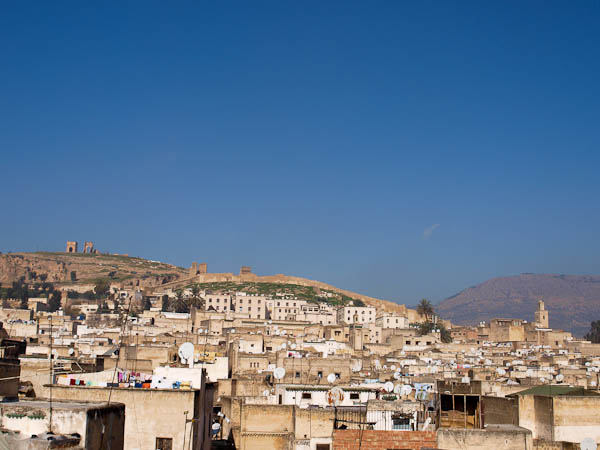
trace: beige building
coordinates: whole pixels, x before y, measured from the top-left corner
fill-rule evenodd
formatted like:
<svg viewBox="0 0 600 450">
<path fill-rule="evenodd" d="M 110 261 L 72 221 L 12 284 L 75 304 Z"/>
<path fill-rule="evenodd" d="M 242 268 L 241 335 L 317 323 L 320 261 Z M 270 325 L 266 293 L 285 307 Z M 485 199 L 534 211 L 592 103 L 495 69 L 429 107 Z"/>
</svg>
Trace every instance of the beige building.
<svg viewBox="0 0 600 450">
<path fill-rule="evenodd" d="M 53 399 L 76 401 L 108 402 L 109 394 L 111 401 L 125 404 L 125 431 L 124 450 L 171 448 L 176 449 L 183 448 L 184 440 L 191 440 L 190 450 L 210 450 L 210 433 L 213 384 L 204 384 L 210 388 L 205 390 L 115 388 L 53 385 L 52 390 Z M 194 422 L 187 422 L 193 418 Z"/>
<path fill-rule="evenodd" d="M 235 312 L 242 314 L 247 314 L 250 319 L 265 319 L 267 316 L 267 297 L 258 295 L 248 295 L 241 293 L 237 293 L 234 298 L 233 303 L 234 301 Z"/>
<path fill-rule="evenodd" d="M 370 307 L 345 306 L 337 310 L 337 323 L 355 324 L 353 323 L 362 324 L 375 323 L 376 313 L 376 308 Z"/>
<path fill-rule="evenodd" d="M 212 309 L 218 312 L 228 312 L 233 311 L 233 296 L 227 293 L 225 294 L 218 293 L 214 294 L 205 294 L 204 297 L 205 300 L 204 305 L 204 309 L 208 310 Z"/>
<path fill-rule="evenodd" d="M 380 327 L 384 329 L 405 329 L 409 328 L 409 323 L 408 318 L 388 313 L 382 313 L 376 317 L 375 324 Z"/>
</svg>

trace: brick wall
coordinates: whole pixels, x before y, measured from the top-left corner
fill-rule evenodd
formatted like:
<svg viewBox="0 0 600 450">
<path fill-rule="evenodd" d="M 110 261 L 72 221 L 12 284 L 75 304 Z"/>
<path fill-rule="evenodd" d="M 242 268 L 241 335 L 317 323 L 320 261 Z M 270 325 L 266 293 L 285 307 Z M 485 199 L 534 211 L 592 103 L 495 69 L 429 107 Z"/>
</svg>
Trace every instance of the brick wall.
<svg viewBox="0 0 600 450">
<path fill-rule="evenodd" d="M 432 431 L 389 431 L 367 430 L 362 431 L 362 447 L 360 446 L 361 436 L 361 430 L 335 430 L 333 436 L 333 450 L 358 450 L 359 446 L 363 450 L 413 449 L 420 450 L 423 448 L 437 448 L 437 443 L 436 432 Z"/>
</svg>

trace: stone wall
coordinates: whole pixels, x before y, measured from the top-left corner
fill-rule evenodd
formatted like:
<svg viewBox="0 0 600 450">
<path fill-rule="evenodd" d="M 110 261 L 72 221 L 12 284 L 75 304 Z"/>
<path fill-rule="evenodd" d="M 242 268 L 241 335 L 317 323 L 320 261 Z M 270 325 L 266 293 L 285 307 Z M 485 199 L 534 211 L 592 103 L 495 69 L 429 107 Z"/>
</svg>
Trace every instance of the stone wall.
<svg viewBox="0 0 600 450">
<path fill-rule="evenodd" d="M 503 428 L 474 429 L 467 430 L 463 429 L 440 428 L 437 432 L 437 446 L 439 449 L 450 450 L 458 449 L 465 450 L 486 450 L 490 449 L 499 450 L 531 450 L 533 445 L 530 431 L 522 428 L 512 426 Z"/>
</svg>

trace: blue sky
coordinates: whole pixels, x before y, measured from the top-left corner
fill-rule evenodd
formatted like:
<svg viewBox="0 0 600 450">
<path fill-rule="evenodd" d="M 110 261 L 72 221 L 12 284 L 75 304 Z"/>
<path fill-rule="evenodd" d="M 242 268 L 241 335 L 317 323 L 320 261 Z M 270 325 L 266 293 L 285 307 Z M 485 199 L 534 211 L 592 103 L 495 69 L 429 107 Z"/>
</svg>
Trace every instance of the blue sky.
<svg viewBox="0 0 600 450">
<path fill-rule="evenodd" d="M 522 273 L 599 273 L 600 115 L 600 3 L 594 2 L 262 2 L 218 3 L 146 1 L 91 5 L 86 2 L 13 2 L 4 5 L 0 19 L 0 127 L 2 212 L 0 251 L 63 250 L 66 239 L 93 240 L 101 250 L 136 255 L 187 266 L 194 260 L 209 262 L 209 271 L 237 271 L 241 265 L 251 265 L 258 274 L 285 273 L 317 279 L 363 293 L 413 305 L 422 296 L 437 301 L 490 277 Z"/>
</svg>

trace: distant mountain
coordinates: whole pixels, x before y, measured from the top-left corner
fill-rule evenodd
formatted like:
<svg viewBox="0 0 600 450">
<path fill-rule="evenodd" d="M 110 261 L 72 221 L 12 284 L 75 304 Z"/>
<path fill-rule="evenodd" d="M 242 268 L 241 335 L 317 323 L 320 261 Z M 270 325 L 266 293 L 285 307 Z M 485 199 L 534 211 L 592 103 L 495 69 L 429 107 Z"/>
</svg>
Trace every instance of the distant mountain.
<svg viewBox="0 0 600 450">
<path fill-rule="evenodd" d="M 451 320 L 454 324 L 476 324 L 480 321 L 495 318 L 521 318 L 532 321 L 538 300 L 543 299 L 549 312 L 550 327 L 570 331 L 577 336 L 582 336 L 589 330 L 591 321 L 600 319 L 600 275 L 585 276 L 541 274 L 522 274 L 514 276 L 495 278 L 467 289 L 442 301 L 435 309 L 442 318 Z"/>
</svg>

